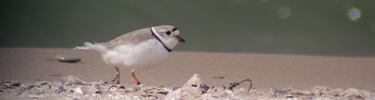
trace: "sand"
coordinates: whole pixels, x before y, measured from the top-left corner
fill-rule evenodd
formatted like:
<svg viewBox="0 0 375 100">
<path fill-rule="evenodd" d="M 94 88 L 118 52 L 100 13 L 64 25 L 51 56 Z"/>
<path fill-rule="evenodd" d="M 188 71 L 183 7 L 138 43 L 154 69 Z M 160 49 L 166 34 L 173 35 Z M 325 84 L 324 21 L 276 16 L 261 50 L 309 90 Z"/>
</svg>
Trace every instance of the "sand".
<svg viewBox="0 0 375 100">
<path fill-rule="evenodd" d="M 217 53 L 195 52 L 180 52 L 173 51 L 170 55 L 168 59 L 158 66 L 150 69 L 138 70 L 134 73 L 144 86 L 162 86 L 170 88 L 177 87 L 182 87 L 193 75 L 197 73 L 205 84 L 210 87 L 214 86 L 219 89 L 225 84 L 246 79 L 251 79 L 253 83 L 252 90 L 262 91 L 291 89 L 302 90 L 310 90 L 318 86 L 326 87 L 332 89 L 341 89 L 345 90 L 356 89 L 375 93 L 375 57 L 344 57 L 322 56 L 300 55 L 259 54 L 237 53 Z M 19 81 L 23 83 L 36 83 L 41 81 L 56 82 L 61 81 L 63 77 L 73 76 L 87 82 L 111 82 L 115 75 L 115 68 L 107 65 L 102 61 L 99 53 L 95 51 L 79 51 L 70 49 L 52 48 L 0 48 L 0 80 Z M 135 87 L 137 86 L 130 74 L 129 69 L 124 68 L 120 69 L 121 77 L 120 85 L 127 87 Z M 78 63 L 72 63 L 58 62 L 55 57 L 58 54 L 67 54 L 81 57 L 82 61 Z M 248 83 L 245 83 L 235 88 L 248 88 Z M 5 98 L 8 95 L 0 95 Z M 6 98 L 18 98 L 16 96 Z"/>
</svg>

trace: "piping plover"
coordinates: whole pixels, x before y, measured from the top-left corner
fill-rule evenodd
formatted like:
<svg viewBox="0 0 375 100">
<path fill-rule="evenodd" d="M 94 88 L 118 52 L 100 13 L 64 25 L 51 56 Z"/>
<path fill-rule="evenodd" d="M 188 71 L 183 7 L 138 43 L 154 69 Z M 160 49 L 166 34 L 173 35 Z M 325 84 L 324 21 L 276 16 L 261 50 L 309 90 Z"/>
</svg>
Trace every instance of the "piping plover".
<svg viewBox="0 0 375 100">
<path fill-rule="evenodd" d="M 88 42 L 83 43 L 86 46 L 77 47 L 74 49 L 89 50 L 95 50 L 99 51 L 102 55 L 102 59 L 109 65 L 115 67 L 116 71 L 116 77 L 112 81 L 112 82 L 116 81 L 116 84 L 119 84 L 120 77 L 119 68 L 129 68 L 131 74 L 135 81 L 138 85 L 140 84 L 139 80 L 135 76 L 134 72 L 136 69 L 145 68 L 155 67 L 161 63 L 167 58 L 174 47 L 180 42 L 185 43 L 185 40 L 179 36 L 179 30 L 173 26 L 169 25 L 154 26 L 156 27 L 146 28 L 142 29 L 131 32 L 118 37 L 106 43 L 96 43 L 92 44 Z"/>
</svg>

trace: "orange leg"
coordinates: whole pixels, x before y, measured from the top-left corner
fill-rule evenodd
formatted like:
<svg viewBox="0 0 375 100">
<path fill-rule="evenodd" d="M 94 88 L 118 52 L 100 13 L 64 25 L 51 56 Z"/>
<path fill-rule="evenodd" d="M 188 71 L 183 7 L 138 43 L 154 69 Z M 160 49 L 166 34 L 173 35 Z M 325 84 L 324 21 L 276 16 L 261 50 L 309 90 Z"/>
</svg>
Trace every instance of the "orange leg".
<svg viewBox="0 0 375 100">
<path fill-rule="evenodd" d="M 118 67 L 115 66 L 116 70 L 116 76 L 115 77 L 112 81 L 112 82 L 116 81 L 116 84 L 119 84 L 120 79 L 120 75 Z"/>
<path fill-rule="evenodd" d="M 131 70 L 131 74 L 138 86 L 139 85 L 141 84 L 137 78 L 136 77 L 133 70 Z"/>
</svg>

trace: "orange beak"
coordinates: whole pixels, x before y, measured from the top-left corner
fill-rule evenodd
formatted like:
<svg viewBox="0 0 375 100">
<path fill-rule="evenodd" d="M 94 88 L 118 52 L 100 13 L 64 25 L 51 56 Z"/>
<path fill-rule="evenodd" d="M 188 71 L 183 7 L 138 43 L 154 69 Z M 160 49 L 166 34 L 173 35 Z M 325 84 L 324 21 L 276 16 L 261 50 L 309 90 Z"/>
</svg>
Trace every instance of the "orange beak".
<svg viewBox="0 0 375 100">
<path fill-rule="evenodd" d="M 177 36 L 176 39 L 180 42 L 185 43 L 185 40 L 179 36 Z"/>
</svg>

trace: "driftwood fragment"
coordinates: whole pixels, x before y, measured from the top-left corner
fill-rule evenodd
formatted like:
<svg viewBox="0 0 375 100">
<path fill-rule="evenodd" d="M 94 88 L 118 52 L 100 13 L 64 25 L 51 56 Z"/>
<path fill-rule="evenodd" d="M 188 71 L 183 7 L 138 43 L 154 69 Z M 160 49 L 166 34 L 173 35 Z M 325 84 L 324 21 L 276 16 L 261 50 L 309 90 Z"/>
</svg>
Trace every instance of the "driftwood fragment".
<svg viewBox="0 0 375 100">
<path fill-rule="evenodd" d="M 249 81 L 250 83 L 250 84 L 249 88 L 247 92 L 249 92 L 252 86 L 252 81 L 250 79 L 246 79 L 240 82 L 237 82 L 229 83 L 225 85 L 223 85 L 223 88 L 226 89 L 233 91 L 233 87 L 234 88 L 242 83 L 246 81 Z"/>
</svg>

